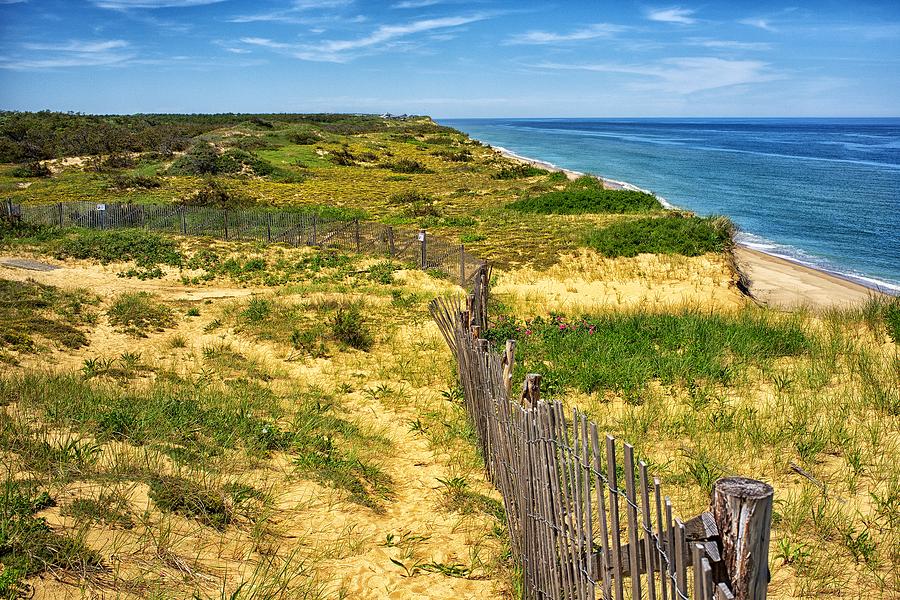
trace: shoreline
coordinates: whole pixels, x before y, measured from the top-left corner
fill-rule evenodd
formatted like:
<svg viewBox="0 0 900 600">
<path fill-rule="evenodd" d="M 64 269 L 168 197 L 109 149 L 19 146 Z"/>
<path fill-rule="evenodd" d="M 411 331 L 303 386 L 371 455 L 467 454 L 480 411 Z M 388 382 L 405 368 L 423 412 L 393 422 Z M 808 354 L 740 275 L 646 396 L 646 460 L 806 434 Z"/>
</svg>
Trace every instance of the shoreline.
<svg viewBox="0 0 900 600">
<path fill-rule="evenodd" d="M 751 298 L 768 305 L 781 308 L 815 307 L 827 308 L 861 304 L 873 296 L 887 296 L 892 295 L 874 283 L 868 284 L 857 281 L 849 276 L 808 265 L 797 260 L 756 249 L 744 243 L 736 242 L 733 252 L 736 268 L 749 282 L 749 290 Z M 571 181 L 587 174 L 581 172 L 563 168 L 549 162 L 521 155 L 500 146 L 489 146 L 505 157 L 522 163 L 556 172 L 563 172 Z M 593 176 L 602 181 L 606 189 L 622 189 L 652 193 L 627 182 L 614 180 L 599 176 Z M 681 210 L 664 199 L 655 195 L 667 210 Z"/>
</svg>

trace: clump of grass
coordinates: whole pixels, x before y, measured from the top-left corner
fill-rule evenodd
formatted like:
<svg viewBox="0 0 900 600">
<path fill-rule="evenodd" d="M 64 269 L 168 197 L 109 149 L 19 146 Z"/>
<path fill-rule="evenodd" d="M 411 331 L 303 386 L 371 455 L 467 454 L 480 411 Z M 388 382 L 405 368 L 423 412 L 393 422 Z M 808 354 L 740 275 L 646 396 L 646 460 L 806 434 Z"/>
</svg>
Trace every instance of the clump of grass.
<svg viewBox="0 0 900 600">
<path fill-rule="evenodd" d="M 88 344 L 88 339 L 78 326 L 95 322 L 96 314 L 88 309 L 99 301 L 97 297 L 83 290 L 65 291 L 29 280 L 23 282 L 0 279 L 0 347 L 23 352 L 31 352 L 39 349 L 39 340 L 46 340 L 65 348 L 76 349 Z"/>
<path fill-rule="evenodd" d="M 332 334 L 337 341 L 359 350 L 368 351 L 372 347 L 374 340 L 371 331 L 365 322 L 359 303 L 354 303 L 347 307 L 342 307 L 337 310 L 331 321 Z"/>
<path fill-rule="evenodd" d="M 622 221 L 589 233 L 585 241 L 586 245 L 609 257 L 632 257 L 642 253 L 667 254 L 677 254 L 687 256 L 697 256 L 710 252 L 724 252 L 733 245 L 734 226 L 726 217 L 711 217 L 703 218 L 676 214 L 670 216 Z"/>
<path fill-rule="evenodd" d="M 368 279 L 375 282 L 385 285 L 390 285 L 394 283 L 394 279 L 393 274 L 398 268 L 397 264 L 392 261 L 381 261 L 369 267 Z"/>
<path fill-rule="evenodd" d="M 173 512 L 192 519 L 218 530 L 223 530 L 234 520 L 234 512 L 224 490 L 211 488 L 179 476 L 157 476 L 149 480 L 149 496 L 156 504 L 159 509 L 168 512 Z"/>
<path fill-rule="evenodd" d="M 34 516 L 38 511 L 56 504 L 46 492 L 38 492 L 34 484 L 7 478 L 0 490 L 0 562 L 4 568 L 0 576 L 0 597 L 7 598 L 31 597 L 33 590 L 24 580 L 50 570 L 62 570 L 85 578 L 102 570 L 103 566 L 100 555 L 87 547 L 82 540 L 57 533 L 50 528 L 44 519 Z"/>
<path fill-rule="evenodd" d="M 594 178 L 583 177 L 568 184 L 565 189 L 547 192 L 541 195 L 525 198 L 507 205 L 507 208 L 526 213 L 549 214 L 631 213 L 661 210 L 662 206 L 656 197 L 648 193 L 629 190 L 615 190 L 605 189 L 602 183 Z"/>
<path fill-rule="evenodd" d="M 134 521 L 129 510 L 127 500 L 120 495 L 104 491 L 95 498 L 77 498 L 61 510 L 61 514 L 65 516 L 71 516 L 80 521 L 104 523 L 108 525 L 131 529 L 134 525 Z"/>
<path fill-rule="evenodd" d="M 161 331 L 175 324 L 173 314 L 170 308 L 160 302 L 155 295 L 147 292 L 132 292 L 119 295 L 113 302 L 107 312 L 110 323 L 121 331 L 135 336 L 146 337 L 148 331 Z"/>
</svg>

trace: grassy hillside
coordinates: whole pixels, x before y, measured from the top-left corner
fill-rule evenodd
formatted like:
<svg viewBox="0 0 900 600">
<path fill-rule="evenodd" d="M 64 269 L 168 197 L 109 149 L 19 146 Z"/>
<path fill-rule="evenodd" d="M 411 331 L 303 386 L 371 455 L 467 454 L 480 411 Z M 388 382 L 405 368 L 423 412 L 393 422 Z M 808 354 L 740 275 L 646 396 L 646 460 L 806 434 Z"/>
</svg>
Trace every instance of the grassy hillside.
<svg viewBox="0 0 900 600">
<path fill-rule="evenodd" d="M 1 460 L 7 473 L 0 501 L 0 597 L 28 593 L 31 585 L 47 597 L 113 588 L 122 597 L 185 597 L 515 597 L 516 577 L 506 546 L 502 511 L 481 473 L 447 351 L 424 309 L 430 298 L 461 293 L 449 282 L 386 260 L 321 250 L 171 237 L 143 231 L 102 232 L 4 226 L 0 231 L 0 254 L 37 257 L 64 268 L 33 273 L 0 266 Z M 542 372 L 545 395 L 585 409 L 608 431 L 630 441 L 660 476 L 682 518 L 703 510 L 713 479 L 723 474 L 749 475 L 774 483 L 776 500 L 770 558 L 771 598 L 894 597 L 900 594 L 900 352 L 900 301 L 881 299 L 847 310 L 787 313 L 758 306 L 740 293 L 730 257 L 733 227 L 729 220 L 664 211 L 651 195 L 606 190 L 593 178 L 575 180 L 508 160 L 494 150 L 427 119 L 339 115 L 243 115 L 96 117 L 7 113 L 0 116 L 0 149 L 11 162 L 0 166 L 0 191 L 15 202 L 109 201 L 296 207 L 427 228 L 494 262 L 491 340 L 519 339 L 517 373 Z M 78 132 L 99 125 L 105 135 L 81 142 Z"/>
</svg>

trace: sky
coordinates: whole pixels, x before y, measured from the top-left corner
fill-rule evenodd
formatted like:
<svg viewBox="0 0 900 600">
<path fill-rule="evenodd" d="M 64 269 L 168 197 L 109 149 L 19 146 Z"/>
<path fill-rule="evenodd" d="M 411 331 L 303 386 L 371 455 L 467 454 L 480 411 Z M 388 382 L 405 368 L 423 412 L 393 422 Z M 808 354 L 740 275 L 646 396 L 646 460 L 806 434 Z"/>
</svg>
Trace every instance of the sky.
<svg viewBox="0 0 900 600">
<path fill-rule="evenodd" d="M 55 110 L 93 113 L 228 112 L 344 112 L 428 114 L 437 117 L 687 117 L 900 116 L 900 1 L 745 2 L 740 0 L 670 3 L 619 1 L 552 2 L 465 0 L 257 0 L 0 0 L 0 110 Z"/>
</svg>

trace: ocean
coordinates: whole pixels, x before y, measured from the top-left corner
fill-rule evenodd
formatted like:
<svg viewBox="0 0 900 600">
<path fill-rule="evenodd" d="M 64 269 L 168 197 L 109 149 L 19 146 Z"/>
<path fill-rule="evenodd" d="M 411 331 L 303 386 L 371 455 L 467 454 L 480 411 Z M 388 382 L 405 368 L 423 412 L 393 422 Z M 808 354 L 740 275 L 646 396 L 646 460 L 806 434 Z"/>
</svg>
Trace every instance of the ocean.
<svg viewBox="0 0 900 600">
<path fill-rule="evenodd" d="M 900 292 L 900 119 L 793 119 L 439 119 L 440 123 L 456 128 L 483 142 L 560 167 L 629 183 L 651 191 L 672 205 L 702 214 L 728 215 L 741 229 L 737 240 L 747 246 L 829 272 L 896 294 Z"/>
</svg>

